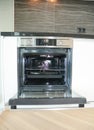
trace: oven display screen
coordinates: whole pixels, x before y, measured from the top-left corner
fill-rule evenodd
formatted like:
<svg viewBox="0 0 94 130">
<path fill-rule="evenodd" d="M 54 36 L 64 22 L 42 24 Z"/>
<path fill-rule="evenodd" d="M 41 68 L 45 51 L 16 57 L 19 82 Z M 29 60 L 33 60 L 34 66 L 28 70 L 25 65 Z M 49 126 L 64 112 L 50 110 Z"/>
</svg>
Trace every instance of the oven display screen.
<svg viewBox="0 0 94 130">
<path fill-rule="evenodd" d="M 56 46 L 56 39 L 36 39 L 36 45 L 39 46 Z"/>
</svg>

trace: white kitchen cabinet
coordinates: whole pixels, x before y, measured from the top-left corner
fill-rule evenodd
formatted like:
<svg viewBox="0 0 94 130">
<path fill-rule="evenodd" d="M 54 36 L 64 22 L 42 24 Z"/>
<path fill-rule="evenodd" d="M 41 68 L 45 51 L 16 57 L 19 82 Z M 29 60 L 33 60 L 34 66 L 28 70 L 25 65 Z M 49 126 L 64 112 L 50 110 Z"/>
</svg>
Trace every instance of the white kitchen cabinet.
<svg viewBox="0 0 94 130">
<path fill-rule="evenodd" d="M 83 96 L 87 98 L 87 101 L 94 101 L 94 39 L 76 39 L 75 37 L 74 41 L 73 54 L 73 61 L 72 72 L 73 70 L 72 75 L 72 88 L 78 93 Z"/>
<path fill-rule="evenodd" d="M 4 70 L 3 74 L 3 78 L 4 84 L 3 82 L 5 97 L 5 103 L 7 103 L 11 97 L 12 98 L 16 93 L 17 95 L 17 38 L 15 37 L 4 37 L 3 40 L 3 66 Z"/>
</svg>

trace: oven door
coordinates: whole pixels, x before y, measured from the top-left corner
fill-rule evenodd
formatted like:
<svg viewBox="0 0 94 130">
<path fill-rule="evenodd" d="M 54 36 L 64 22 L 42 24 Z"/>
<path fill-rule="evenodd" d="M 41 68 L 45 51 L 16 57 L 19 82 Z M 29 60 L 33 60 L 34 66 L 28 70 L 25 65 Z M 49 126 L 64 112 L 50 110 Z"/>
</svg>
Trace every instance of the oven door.
<svg viewBox="0 0 94 130">
<path fill-rule="evenodd" d="M 27 48 L 27 47 L 25 48 L 18 48 L 18 60 L 19 58 L 18 65 L 18 69 L 19 79 L 18 77 L 19 83 L 19 93 L 24 92 L 36 91 L 38 92 L 43 91 L 41 92 L 52 91 L 63 91 L 69 88 L 70 88 L 71 84 L 71 49 L 61 48 L 53 48 L 31 47 Z"/>
</svg>

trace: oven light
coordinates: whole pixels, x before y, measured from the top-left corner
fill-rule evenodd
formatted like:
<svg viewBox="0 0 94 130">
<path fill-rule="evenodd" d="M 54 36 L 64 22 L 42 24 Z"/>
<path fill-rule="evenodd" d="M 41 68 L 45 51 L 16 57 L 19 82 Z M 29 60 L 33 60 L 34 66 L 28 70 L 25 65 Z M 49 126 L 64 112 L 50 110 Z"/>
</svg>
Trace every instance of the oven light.
<svg viewBox="0 0 94 130">
<path fill-rule="evenodd" d="M 47 58 L 48 56 L 48 58 L 52 56 L 48 55 Z"/>
</svg>

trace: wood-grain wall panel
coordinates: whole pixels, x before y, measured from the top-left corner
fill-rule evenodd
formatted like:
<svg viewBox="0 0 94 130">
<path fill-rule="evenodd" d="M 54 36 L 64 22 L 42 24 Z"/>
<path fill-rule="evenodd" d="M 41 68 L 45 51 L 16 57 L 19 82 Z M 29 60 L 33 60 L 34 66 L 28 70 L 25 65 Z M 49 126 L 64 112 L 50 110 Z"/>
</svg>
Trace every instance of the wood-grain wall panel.
<svg viewBox="0 0 94 130">
<path fill-rule="evenodd" d="M 85 28 L 86 30 L 86 32 L 84 33 L 94 35 L 94 2 L 88 2 L 80 0 L 79 1 L 75 0 L 57 0 L 57 2 L 50 2 L 46 0 L 15 0 L 15 31 L 40 32 L 47 32 L 66 33 L 70 33 L 77 34 L 78 32 L 77 28 Z"/>
</svg>

